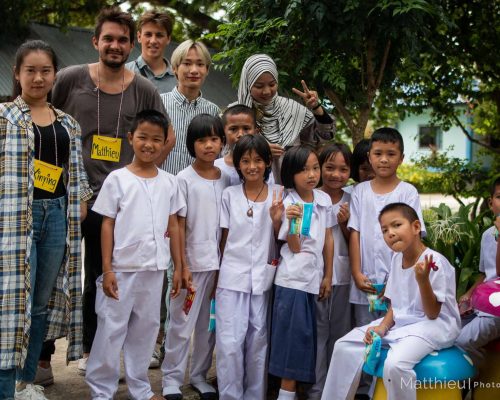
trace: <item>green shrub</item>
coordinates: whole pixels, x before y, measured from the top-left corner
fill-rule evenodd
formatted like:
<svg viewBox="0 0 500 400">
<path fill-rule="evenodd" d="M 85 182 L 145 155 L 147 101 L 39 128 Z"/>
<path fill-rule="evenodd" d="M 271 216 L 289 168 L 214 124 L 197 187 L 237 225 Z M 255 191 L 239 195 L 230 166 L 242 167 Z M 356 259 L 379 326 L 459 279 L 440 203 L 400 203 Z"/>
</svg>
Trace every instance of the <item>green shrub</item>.
<svg viewBox="0 0 500 400">
<path fill-rule="evenodd" d="M 488 210 L 471 219 L 472 210 L 475 204 L 462 205 L 457 212 L 453 213 L 449 207 L 442 202 L 438 207 L 433 207 L 423 211 L 423 215 L 426 226 L 427 236 L 424 240 L 426 245 L 444 255 L 455 268 L 456 273 L 457 293 L 457 299 L 473 284 L 479 272 L 480 245 L 482 234 L 486 229 L 492 225 L 491 212 Z"/>
<path fill-rule="evenodd" d="M 439 172 L 432 172 L 424 167 L 414 164 L 402 164 L 398 169 L 397 174 L 400 179 L 409 183 L 410 183 L 416 187 L 419 193 L 440 193 L 439 186 L 434 183 L 442 180 L 442 174 Z"/>
</svg>

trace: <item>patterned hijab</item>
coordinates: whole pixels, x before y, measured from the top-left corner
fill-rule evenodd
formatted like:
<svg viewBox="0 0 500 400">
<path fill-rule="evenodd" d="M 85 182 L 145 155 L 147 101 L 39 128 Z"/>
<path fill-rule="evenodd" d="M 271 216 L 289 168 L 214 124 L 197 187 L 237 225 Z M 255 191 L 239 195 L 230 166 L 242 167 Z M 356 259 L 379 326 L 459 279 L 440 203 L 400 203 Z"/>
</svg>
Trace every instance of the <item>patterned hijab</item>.
<svg viewBox="0 0 500 400">
<path fill-rule="evenodd" d="M 257 121 L 263 135 L 270 143 L 275 143 L 284 146 L 292 145 L 299 135 L 302 128 L 308 124 L 313 117 L 312 113 L 304 106 L 293 100 L 280 96 L 276 94 L 269 104 L 265 105 L 260 104 L 253 100 L 250 92 L 252 87 L 260 76 L 266 72 L 270 73 L 278 83 L 278 71 L 275 63 L 268 55 L 262 54 L 256 54 L 249 57 L 243 66 L 239 84 L 238 95 L 238 102 L 256 109 L 257 113 Z"/>
</svg>

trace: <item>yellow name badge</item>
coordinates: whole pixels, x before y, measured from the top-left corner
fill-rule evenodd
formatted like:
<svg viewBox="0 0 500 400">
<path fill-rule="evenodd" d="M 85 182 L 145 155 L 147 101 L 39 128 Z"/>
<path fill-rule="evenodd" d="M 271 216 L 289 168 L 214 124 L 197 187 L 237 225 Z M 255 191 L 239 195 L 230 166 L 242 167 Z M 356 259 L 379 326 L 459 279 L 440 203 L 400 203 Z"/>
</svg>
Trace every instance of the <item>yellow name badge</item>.
<svg viewBox="0 0 500 400">
<path fill-rule="evenodd" d="M 34 162 L 34 184 L 35 188 L 54 193 L 61 175 L 63 168 L 35 159 Z"/>
<path fill-rule="evenodd" d="M 104 136 L 97 135 L 93 135 L 93 139 L 91 153 L 91 158 L 94 159 L 116 162 L 120 161 L 121 144 L 122 138 L 112 138 Z"/>
</svg>

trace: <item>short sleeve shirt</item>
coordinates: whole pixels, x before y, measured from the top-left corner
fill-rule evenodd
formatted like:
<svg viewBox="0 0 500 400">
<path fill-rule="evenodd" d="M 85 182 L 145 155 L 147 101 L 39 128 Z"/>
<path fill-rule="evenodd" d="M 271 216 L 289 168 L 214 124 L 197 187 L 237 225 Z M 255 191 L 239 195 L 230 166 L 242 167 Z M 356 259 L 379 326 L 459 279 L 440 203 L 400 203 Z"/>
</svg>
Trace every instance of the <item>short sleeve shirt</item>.
<svg viewBox="0 0 500 400">
<path fill-rule="evenodd" d="M 229 178 L 222 172 L 220 179 L 209 180 L 202 177 L 195 171 L 193 167 L 189 166 L 178 174 L 179 195 L 184 205 L 178 212 L 178 216 L 186 218 L 186 257 L 189 268 L 193 272 L 201 272 L 219 269 L 219 243 L 221 235 L 220 224 L 220 215 L 222 195 L 223 190 L 229 185 Z"/>
<path fill-rule="evenodd" d="M 158 170 L 158 176 L 151 178 L 144 178 L 134 175 L 127 167 L 111 172 L 104 182 L 101 190 L 92 210 L 104 216 L 115 219 L 112 265 L 114 270 L 128 272 L 166 270 L 170 260 L 169 236 L 167 231 L 169 216 L 175 214 L 183 206 L 182 199 L 179 199 L 176 178 L 162 170 Z"/>
<path fill-rule="evenodd" d="M 391 300 L 395 324 L 390 330 L 392 334 L 390 338 L 394 339 L 406 336 L 417 336 L 427 341 L 437 349 L 452 345 L 460 330 L 460 316 L 456 300 L 455 275 L 455 270 L 444 256 L 428 247 L 420 256 L 418 262 L 423 262 L 426 255 L 432 256 L 438 270 L 431 270 L 429 278 L 434 294 L 441 305 L 441 309 L 437 318 L 433 320 L 429 319 L 425 314 L 418 284 L 415 278 L 414 267 L 402 268 L 402 253 L 395 253 L 392 259 L 391 270 L 385 290 L 385 296 Z"/>
<path fill-rule="evenodd" d="M 333 225 L 332 208 L 330 197 L 322 191 L 315 189 L 314 193 L 313 210 L 310 229 L 310 236 L 300 236 L 301 250 L 298 254 L 291 252 L 286 242 L 289 230 L 289 223 L 284 212 L 283 214 L 283 221 L 279 232 L 278 239 L 285 241 L 281 249 L 281 259 L 277 271 L 275 281 L 276 285 L 288 288 L 296 289 L 314 294 L 318 294 L 324 270 L 323 249 L 325 241 L 326 229 L 330 229 Z M 305 203 L 293 189 L 287 195 L 283 201 L 285 209 L 290 205 L 298 202 Z"/>
<path fill-rule="evenodd" d="M 341 205 L 350 201 L 350 194 L 344 191 L 340 201 L 332 205 L 333 217 L 334 224 L 332 229 L 334 242 L 334 256 L 333 263 L 334 271 L 332 283 L 334 285 L 343 285 L 351 283 L 351 272 L 348 249 L 348 245 L 340 227 L 337 222 L 337 215 Z"/>
<path fill-rule="evenodd" d="M 93 138 L 98 129 L 98 92 L 95 84 L 91 78 L 88 65 L 84 64 L 65 68 L 58 72 L 57 77 L 52 93 L 52 102 L 54 106 L 73 116 L 81 126 L 82 138 L 82 156 L 84 164 L 94 196 L 89 203 L 93 203 L 98 194 L 102 184 L 110 172 L 128 165 L 133 160 L 133 150 L 127 139 L 127 133 L 131 130 L 133 122 L 137 113 L 146 109 L 155 109 L 168 117 L 156 88 L 146 79 L 141 76 L 136 75 L 133 80 L 123 92 L 123 101 L 120 108 L 121 94 L 108 94 L 104 92 L 99 92 L 99 125 L 100 135 L 110 137 L 117 137 L 121 139 L 121 151 L 119 163 L 91 158 Z"/>
<path fill-rule="evenodd" d="M 352 192 L 350 207 L 350 218 L 347 226 L 352 230 L 358 231 L 360 235 L 361 271 L 374 283 L 380 283 L 384 282 L 389 272 L 392 257 L 394 253 L 385 243 L 378 218 L 382 208 L 391 203 L 400 202 L 405 203 L 415 209 L 422 225 L 422 233 L 425 234 L 425 227 L 422 215 L 419 196 L 414 186 L 405 182 L 401 181 L 391 193 L 377 194 L 372 190 L 370 181 L 366 181 L 355 186 Z M 350 302 L 356 304 L 368 304 L 365 292 L 356 288 L 355 283 L 351 282 Z"/>
<path fill-rule="evenodd" d="M 483 233 L 481 241 L 480 256 L 479 270 L 485 274 L 486 276 L 485 280 L 487 281 L 492 279 L 497 278 L 496 267 L 496 261 L 497 243 L 494 236 L 495 231 L 495 227 L 493 225 Z"/>
<path fill-rule="evenodd" d="M 268 194 L 266 200 L 262 202 L 253 202 L 247 199 L 243 191 L 242 184 L 225 188 L 223 193 L 220 223 L 221 228 L 229 229 L 219 273 L 218 287 L 248 293 L 261 294 L 266 290 L 264 282 L 268 273 L 275 274 L 276 266 L 270 266 L 273 257 L 274 235 L 272 220 L 269 211 L 272 204 L 273 192 L 279 193 L 281 187 L 277 185 L 268 185 Z M 252 207 L 253 214 L 251 218 L 247 214 L 248 208 Z"/>
</svg>

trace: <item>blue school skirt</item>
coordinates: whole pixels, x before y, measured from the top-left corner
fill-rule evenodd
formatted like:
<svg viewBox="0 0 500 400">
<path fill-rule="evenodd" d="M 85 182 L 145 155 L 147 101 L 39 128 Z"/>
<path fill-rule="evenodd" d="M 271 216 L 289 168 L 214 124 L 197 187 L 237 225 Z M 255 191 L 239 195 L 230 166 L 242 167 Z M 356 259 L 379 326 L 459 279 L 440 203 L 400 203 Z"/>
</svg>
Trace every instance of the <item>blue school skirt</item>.
<svg viewBox="0 0 500 400">
<path fill-rule="evenodd" d="M 269 373 L 279 377 L 309 383 L 315 383 L 316 350 L 317 346 L 316 321 L 316 307 L 314 294 L 275 285 L 275 290 L 271 332 L 271 348 L 269 364 Z"/>
</svg>

